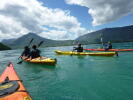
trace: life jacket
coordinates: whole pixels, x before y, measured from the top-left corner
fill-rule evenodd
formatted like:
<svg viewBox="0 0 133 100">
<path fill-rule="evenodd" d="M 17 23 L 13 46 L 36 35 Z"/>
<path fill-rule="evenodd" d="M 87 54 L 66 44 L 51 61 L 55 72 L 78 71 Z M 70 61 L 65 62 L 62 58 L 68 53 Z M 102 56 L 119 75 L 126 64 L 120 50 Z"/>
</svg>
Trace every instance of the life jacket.
<svg viewBox="0 0 133 100">
<path fill-rule="evenodd" d="M 40 50 L 36 49 L 34 49 L 32 50 L 30 55 L 32 59 L 35 58 L 40 57 Z"/>
<path fill-rule="evenodd" d="M 112 49 L 112 45 L 110 43 L 108 47 L 110 49 Z"/>
<path fill-rule="evenodd" d="M 78 47 L 74 49 L 78 51 L 76 52 L 83 52 L 83 47 Z"/>
<path fill-rule="evenodd" d="M 24 50 L 21 56 L 28 56 L 30 53 L 30 49 L 25 49 L 27 50 Z"/>
</svg>

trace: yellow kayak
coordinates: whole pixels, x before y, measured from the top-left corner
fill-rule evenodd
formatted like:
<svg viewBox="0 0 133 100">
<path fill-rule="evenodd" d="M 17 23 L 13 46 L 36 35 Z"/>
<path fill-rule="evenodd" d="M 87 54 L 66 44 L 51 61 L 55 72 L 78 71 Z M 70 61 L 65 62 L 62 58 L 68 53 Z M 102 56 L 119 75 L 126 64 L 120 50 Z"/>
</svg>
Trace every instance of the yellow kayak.
<svg viewBox="0 0 133 100">
<path fill-rule="evenodd" d="M 63 55 L 84 55 L 97 56 L 112 56 L 116 55 L 116 52 L 76 52 L 68 51 L 64 51 L 56 50 L 55 53 Z"/>
<path fill-rule="evenodd" d="M 57 61 L 56 59 L 52 59 L 47 57 L 40 57 L 32 59 L 25 59 L 23 56 L 22 59 L 26 62 L 35 63 L 42 64 L 51 65 L 55 65 Z"/>
</svg>

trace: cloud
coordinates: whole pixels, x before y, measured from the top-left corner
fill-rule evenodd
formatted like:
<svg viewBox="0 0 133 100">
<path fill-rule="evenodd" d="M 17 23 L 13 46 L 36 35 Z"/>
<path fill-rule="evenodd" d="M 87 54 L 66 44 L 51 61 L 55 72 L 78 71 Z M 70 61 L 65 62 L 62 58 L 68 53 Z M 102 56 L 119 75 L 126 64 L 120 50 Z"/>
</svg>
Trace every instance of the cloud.
<svg viewBox="0 0 133 100">
<path fill-rule="evenodd" d="M 133 13 L 133 0 L 66 0 L 66 3 L 69 4 L 73 4 L 87 7 L 89 9 L 88 12 L 92 17 L 93 18 L 93 22 L 92 23 L 94 26 L 103 24 L 114 21 L 118 19 L 131 13 Z"/>
<path fill-rule="evenodd" d="M 71 17 L 70 11 L 58 9 L 52 9 L 44 6 L 46 5 L 36 0 L 0 0 L 0 36 L 3 38 L 7 38 L 9 37 L 11 38 L 18 37 L 25 34 L 29 32 L 35 32 L 47 38 L 52 39 L 73 39 L 80 35 L 84 34 L 88 32 L 88 30 L 82 27 L 81 28 L 81 23 L 78 21 L 76 17 L 72 16 Z M 4 36 L 5 33 L 5 37 Z"/>
<path fill-rule="evenodd" d="M 6 37 L 7 38 L 16 37 L 20 36 L 18 35 L 21 34 L 25 32 L 28 32 L 26 28 L 22 27 L 21 24 L 13 20 L 9 17 L 1 15 L 0 16 L 0 36 L 1 38 L 5 38 Z"/>
</svg>

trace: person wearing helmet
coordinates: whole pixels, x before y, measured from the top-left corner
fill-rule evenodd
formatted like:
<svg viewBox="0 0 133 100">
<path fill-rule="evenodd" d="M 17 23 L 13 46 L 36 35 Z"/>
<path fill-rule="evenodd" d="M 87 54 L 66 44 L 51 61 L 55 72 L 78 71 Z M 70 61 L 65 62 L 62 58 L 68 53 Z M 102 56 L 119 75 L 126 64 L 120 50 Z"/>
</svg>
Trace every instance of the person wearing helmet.
<svg viewBox="0 0 133 100">
<path fill-rule="evenodd" d="M 83 52 L 83 48 L 80 43 L 79 45 L 78 43 L 78 47 L 74 47 L 74 50 L 77 50 L 77 52 Z"/>
<path fill-rule="evenodd" d="M 30 54 L 30 49 L 27 45 L 26 47 L 25 45 L 24 50 L 21 55 L 21 57 L 28 57 Z"/>
<path fill-rule="evenodd" d="M 29 57 L 32 59 L 39 57 L 41 57 L 40 54 L 40 50 L 36 48 L 38 47 L 35 45 L 33 45 L 32 48 L 32 50 Z"/>
</svg>

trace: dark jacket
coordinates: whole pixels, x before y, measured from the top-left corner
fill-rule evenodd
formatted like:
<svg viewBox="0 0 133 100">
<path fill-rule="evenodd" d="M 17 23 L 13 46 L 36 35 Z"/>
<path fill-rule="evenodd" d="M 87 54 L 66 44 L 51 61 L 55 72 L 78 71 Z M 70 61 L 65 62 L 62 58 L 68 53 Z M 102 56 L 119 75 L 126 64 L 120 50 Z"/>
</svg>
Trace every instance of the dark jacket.
<svg viewBox="0 0 133 100">
<path fill-rule="evenodd" d="M 30 54 L 30 49 L 26 49 L 22 52 L 21 56 L 29 56 Z"/>
<path fill-rule="evenodd" d="M 106 51 L 110 49 L 112 49 L 112 44 L 104 44 L 104 47 L 106 48 L 104 48 Z"/>
<path fill-rule="evenodd" d="M 112 49 L 112 44 L 108 44 L 108 48 L 111 49 Z"/>
<path fill-rule="evenodd" d="M 36 49 L 33 49 L 30 54 L 30 56 L 32 59 L 35 58 L 40 57 L 40 50 Z"/>
<path fill-rule="evenodd" d="M 73 50 L 77 50 L 77 52 L 83 52 L 83 47 L 77 47 Z"/>
</svg>

